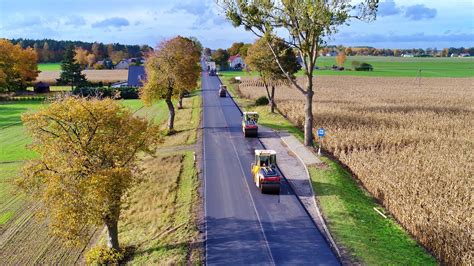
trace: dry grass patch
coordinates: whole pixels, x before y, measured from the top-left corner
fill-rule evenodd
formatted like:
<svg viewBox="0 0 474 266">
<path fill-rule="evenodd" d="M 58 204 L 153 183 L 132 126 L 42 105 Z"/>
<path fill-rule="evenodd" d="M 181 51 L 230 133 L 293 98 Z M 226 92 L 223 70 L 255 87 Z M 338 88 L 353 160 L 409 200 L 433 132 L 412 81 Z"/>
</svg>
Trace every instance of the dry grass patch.
<svg viewBox="0 0 474 266">
<path fill-rule="evenodd" d="M 350 168 L 363 184 L 394 216 L 417 240 L 430 250 L 443 262 L 451 264 L 469 264 L 472 260 L 472 212 L 473 162 L 474 138 L 472 132 L 474 125 L 474 94 L 472 78 L 442 78 L 417 80 L 413 78 L 319 77 L 315 78 L 316 89 L 314 101 L 315 128 L 326 127 L 327 135 L 323 143 L 324 147 Z M 286 86 L 279 86 L 276 93 L 277 105 L 280 112 L 301 129 L 304 122 L 303 111 L 304 104 L 302 95 L 295 90 Z M 240 93 L 245 97 L 255 99 L 265 94 L 264 90 L 258 87 L 254 79 L 243 78 L 243 82 L 239 87 Z"/>
<path fill-rule="evenodd" d="M 157 264 L 184 264 L 188 262 L 199 262 L 200 256 L 197 241 L 198 232 L 196 225 L 196 218 L 193 211 L 198 199 L 197 190 L 198 182 L 196 173 L 194 169 L 193 153 L 189 153 L 165 156 L 149 157 L 144 159 L 143 166 L 145 170 L 142 181 L 134 188 L 129 197 L 129 203 L 122 215 L 119 227 L 119 237 L 123 245 L 133 250 L 128 261 L 134 264 Z"/>
<path fill-rule="evenodd" d="M 81 72 L 86 75 L 86 78 L 90 81 L 97 82 L 101 81 L 103 82 L 107 82 L 126 81 L 128 77 L 128 70 L 85 70 Z M 43 71 L 39 73 L 36 81 L 40 81 L 52 83 L 56 82 L 60 75 L 60 71 Z"/>
</svg>

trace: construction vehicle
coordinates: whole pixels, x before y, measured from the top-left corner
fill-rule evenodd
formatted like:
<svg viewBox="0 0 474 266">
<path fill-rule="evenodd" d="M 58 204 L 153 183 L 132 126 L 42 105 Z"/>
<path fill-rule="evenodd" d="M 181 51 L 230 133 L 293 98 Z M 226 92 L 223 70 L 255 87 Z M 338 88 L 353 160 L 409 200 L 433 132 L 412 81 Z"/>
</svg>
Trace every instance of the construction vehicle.
<svg viewBox="0 0 474 266">
<path fill-rule="evenodd" d="M 258 135 L 258 122 L 259 116 L 257 112 L 244 112 L 242 118 L 242 129 L 245 137 L 257 137 Z"/>
<path fill-rule="evenodd" d="M 222 97 L 226 97 L 227 93 L 227 88 L 226 86 L 221 84 L 219 90 L 219 96 Z"/>
<path fill-rule="evenodd" d="M 276 152 L 273 150 L 255 150 L 255 162 L 251 165 L 252 174 L 254 182 L 259 189 L 263 193 L 273 193 L 280 194 L 281 179 L 280 174 L 277 168 L 276 161 Z"/>
</svg>

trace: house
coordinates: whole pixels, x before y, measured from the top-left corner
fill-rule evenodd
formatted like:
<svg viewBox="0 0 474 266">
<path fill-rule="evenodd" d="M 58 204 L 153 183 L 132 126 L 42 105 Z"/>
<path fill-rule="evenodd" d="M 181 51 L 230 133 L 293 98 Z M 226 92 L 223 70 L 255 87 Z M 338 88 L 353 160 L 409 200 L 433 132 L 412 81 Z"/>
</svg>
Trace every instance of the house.
<svg viewBox="0 0 474 266">
<path fill-rule="evenodd" d="M 403 54 L 402 57 L 406 57 L 406 58 L 410 57 L 414 57 L 414 55 L 412 54 Z"/>
<path fill-rule="evenodd" d="M 461 53 L 461 55 L 460 53 L 458 57 L 470 57 L 470 54 L 468 53 Z"/>
<path fill-rule="evenodd" d="M 128 77 L 126 82 L 118 82 L 111 85 L 112 88 L 127 87 L 141 87 L 143 86 L 143 82 L 146 78 L 146 74 L 144 66 L 135 66 L 131 65 L 128 69 Z"/>
<path fill-rule="evenodd" d="M 327 53 L 324 55 L 327 57 L 337 56 L 338 53 L 335 51 L 331 51 Z"/>
<path fill-rule="evenodd" d="M 129 60 L 125 59 L 120 60 L 115 66 L 115 69 L 128 69 L 130 65 Z"/>
<path fill-rule="evenodd" d="M 241 69 L 245 67 L 245 64 L 243 60 L 239 54 L 233 56 L 231 56 L 228 61 L 229 65 L 231 69 Z"/>
</svg>

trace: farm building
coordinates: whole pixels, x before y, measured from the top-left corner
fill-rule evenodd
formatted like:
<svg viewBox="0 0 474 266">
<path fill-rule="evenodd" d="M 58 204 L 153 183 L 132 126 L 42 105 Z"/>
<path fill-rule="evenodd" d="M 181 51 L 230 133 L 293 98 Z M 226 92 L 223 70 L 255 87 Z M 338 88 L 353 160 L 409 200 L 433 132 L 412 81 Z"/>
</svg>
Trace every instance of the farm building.
<svg viewBox="0 0 474 266">
<path fill-rule="evenodd" d="M 126 59 L 122 59 L 122 60 L 118 62 L 115 66 L 115 69 L 128 69 L 130 64 L 128 60 Z"/>
<path fill-rule="evenodd" d="M 49 93 L 50 91 L 50 85 L 48 83 L 39 81 L 41 82 L 36 83 L 34 87 L 34 92 L 37 93 Z"/>
<path fill-rule="evenodd" d="M 131 65 L 128 69 L 128 77 L 126 82 L 120 82 L 115 83 L 110 86 L 114 88 L 123 87 L 141 87 L 143 86 L 143 82 L 146 78 L 146 74 L 144 66 L 135 66 Z"/>
</svg>

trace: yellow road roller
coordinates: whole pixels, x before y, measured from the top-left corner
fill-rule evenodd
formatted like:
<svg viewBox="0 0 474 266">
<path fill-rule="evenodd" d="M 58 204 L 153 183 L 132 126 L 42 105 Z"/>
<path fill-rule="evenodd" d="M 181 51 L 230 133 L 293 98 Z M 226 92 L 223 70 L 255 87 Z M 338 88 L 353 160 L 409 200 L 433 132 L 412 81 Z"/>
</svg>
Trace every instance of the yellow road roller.
<svg viewBox="0 0 474 266">
<path fill-rule="evenodd" d="M 254 182 L 259 190 L 263 193 L 271 193 L 280 194 L 280 187 L 281 177 L 276 164 L 276 152 L 273 150 L 255 150 L 255 161 L 251 166 L 253 178 Z"/>
</svg>

